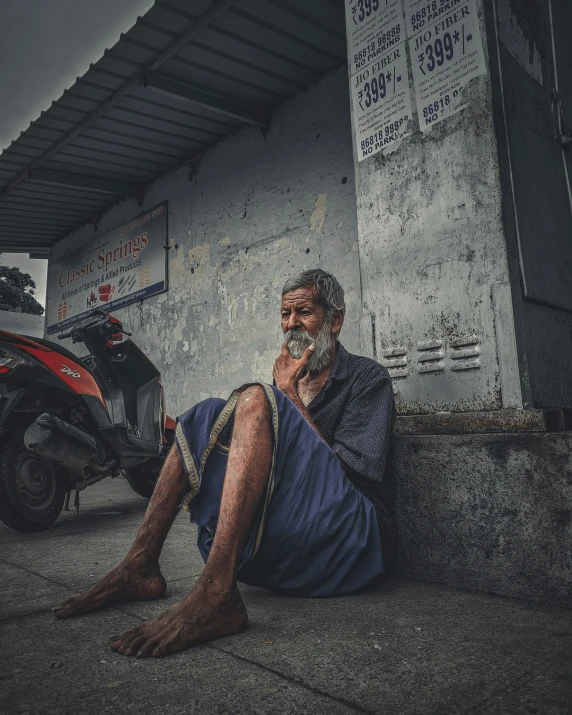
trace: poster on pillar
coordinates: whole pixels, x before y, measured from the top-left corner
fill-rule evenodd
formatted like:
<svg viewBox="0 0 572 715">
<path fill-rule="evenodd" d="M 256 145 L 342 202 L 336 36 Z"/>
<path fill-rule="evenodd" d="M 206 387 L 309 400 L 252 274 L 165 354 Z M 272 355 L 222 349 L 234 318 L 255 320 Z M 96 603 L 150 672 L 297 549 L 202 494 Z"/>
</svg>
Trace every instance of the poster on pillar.
<svg viewBox="0 0 572 715">
<path fill-rule="evenodd" d="M 348 58 L 356 150 L 359 162 L 380 152 L 389 153 L 398 147 L 401 139 L 408 134 L 411 115 L 411 105 L 405 44 L 405 29 L 403 15 L 403 0 L 345 0 Z"/>
<path fill-rule="evenodd" d="M 475 0 L 405 0 L 410 52 L 420 129 L 424 131 L 467 106 L 466 87 L 471 80 L 486 73 L 486 69 Z"/>
<path fill-rule="evenodd" d="M 164 202 L 128 222 L 103 235 L 79 250 L 49 264 L 46 309 L 47 334 L 51 334 L 67 328 L 87 316 L 97 308 L 110 312 L 167 290 L 167 203 Z"/>
</svg>

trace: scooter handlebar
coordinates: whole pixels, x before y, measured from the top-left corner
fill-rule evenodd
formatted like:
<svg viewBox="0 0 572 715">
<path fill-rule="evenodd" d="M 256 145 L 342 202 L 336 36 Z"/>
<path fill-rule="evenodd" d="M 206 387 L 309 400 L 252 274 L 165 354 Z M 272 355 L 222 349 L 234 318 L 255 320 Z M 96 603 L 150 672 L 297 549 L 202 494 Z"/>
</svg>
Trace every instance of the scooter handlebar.
<svg viewBox="0 0 572 715">
<path fill-rule="evenodd" d="M 107 314 L 103 313 L 102 311 L 98 311 L 97 320 L 93 320 L 97 316 L 92 316 L 92 320 L 91 325 L 89 317 L 77 324 L 69 330 L 61 333 L 56 337 L 60 340 L 72 337 L 75 342 L 82 340 L 78 332 L 78 328 L 85 329 L 97 328 L 99 325 L 99 332 L 101 336 L 117 334 L 122 334 L 131 336 L 131 333 L 125 330 L 120 322 L 115 322 L 108 319 L 102 320 L 102 318 L 108 318 Z"/>
</svg>

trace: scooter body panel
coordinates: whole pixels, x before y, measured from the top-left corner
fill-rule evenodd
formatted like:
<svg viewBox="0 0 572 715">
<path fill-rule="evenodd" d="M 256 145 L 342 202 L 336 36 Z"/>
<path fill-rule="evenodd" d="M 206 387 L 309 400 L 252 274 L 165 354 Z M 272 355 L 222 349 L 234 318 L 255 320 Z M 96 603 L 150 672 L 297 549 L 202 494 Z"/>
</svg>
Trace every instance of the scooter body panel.
<svg viewBox="0 0 572 715">
<path fill-rule="evenodd" d="M 94 378 L 85 366 L 62 356 L 59 352 L 47 350 L 42 346 L 18 345 L 19 348 L 32 356 L 61 380 L 74 394 L 83 396 L 89 395 L 97 399 L 107 411 L 107 406 L 100 388 Z"/>
</svg>

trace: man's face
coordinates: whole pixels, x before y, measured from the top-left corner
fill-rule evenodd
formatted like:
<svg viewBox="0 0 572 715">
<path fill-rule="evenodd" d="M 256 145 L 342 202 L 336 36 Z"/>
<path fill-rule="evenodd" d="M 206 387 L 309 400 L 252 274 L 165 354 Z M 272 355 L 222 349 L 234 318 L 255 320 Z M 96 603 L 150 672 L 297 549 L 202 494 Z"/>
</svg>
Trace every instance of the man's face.
<svg viewBox="0 0 572 715">
<path fill-rule="evenodd" d="M 305 330 L 312 337 L 316 336 L 324 324 L 324 308 L 316 301 L 315 290 L 313 287 L 305 287 L 293 291 L 286 294 L 282 297 L 281 318 L 282 329 L 285 334 L 289 331 L 294 330 Z"/>
<path fill-rule="evenodd" d="M 340 321 L 336 320 L 330 322 L 325 319 L 324 308 L 317 302 L 314 287 L 306 287 L 289 292 L 282 297 L 281 320 L 282 329 L 285 335 L 285 341 L 292 357 L 299 360 L 312 342 L 316 347 L 308 363 L 308 369 L 312 372 L 318 371 L 329 364 L 331 360 L 330 355 L 335 333 L 339 332 L 339 327 L 333 327 Z"/>
</svg>

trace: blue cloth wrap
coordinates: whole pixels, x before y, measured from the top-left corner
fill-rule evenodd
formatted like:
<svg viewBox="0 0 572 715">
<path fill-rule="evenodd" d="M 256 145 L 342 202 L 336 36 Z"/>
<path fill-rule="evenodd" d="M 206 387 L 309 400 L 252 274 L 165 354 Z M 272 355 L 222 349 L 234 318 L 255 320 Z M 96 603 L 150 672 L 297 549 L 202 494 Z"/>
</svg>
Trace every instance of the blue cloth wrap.
<svg viewBox="0 0 572 715">
<path fill-rule="evenodd" d="M 293 403 L 275 387 L 259 383 L 264 389 L 273 414 L 274 444 L 274 459 L 266 493 L 261 502 L 239 561 L 238 581 L 285 594 L 307 597 L 322 597 L 346 594 L 357 591 L 385 573 L 374 506 L 347 480 L 336 455 L 308 423 Z M 216 529 L 232 431 L 232 416 L 237 397 L 245 386 L 234 393 L 228 402 L 214 398 L 203 401 L 178 418 L 176 438 L 191 488 L 183 503 L 198 527 L 198 547 L 206 563 Z M 219 433 L 212 435 L 213 427 L 218 423 Z"/>
</svg>

